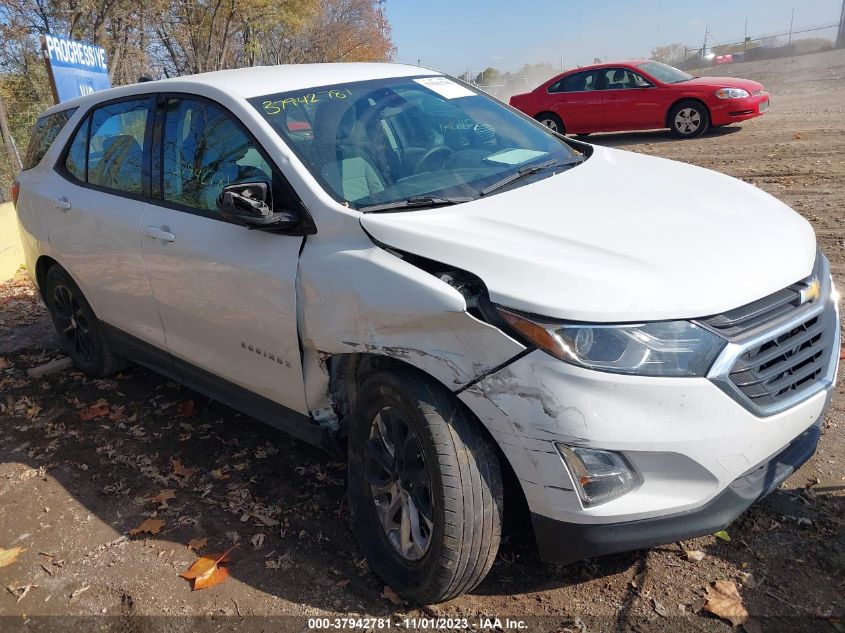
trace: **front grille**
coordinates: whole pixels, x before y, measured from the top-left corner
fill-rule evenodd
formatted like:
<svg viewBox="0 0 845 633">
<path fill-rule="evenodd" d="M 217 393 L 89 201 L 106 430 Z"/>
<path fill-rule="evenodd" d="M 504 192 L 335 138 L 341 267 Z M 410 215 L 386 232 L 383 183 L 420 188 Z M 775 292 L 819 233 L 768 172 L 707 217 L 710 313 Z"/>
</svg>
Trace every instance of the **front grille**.
<svg viewBox="0 0 845 633">
<path fill-rule="evenodd" d="M 833 354 L 839 343 L 839 328 L 837 307 L 831 296 L 832 288 L 828 260 L 820 253 L 810 276 L 766 297 L 741 307 L 699 320 L 700 325 L 725 338 L 730 343 L 713 364 L 707 376 L 723 391 L 757 415 L 768 416 L 784 410 L 830 386 L 833 382 L 837 358 Z"/>
<path fill-rule="evenodd" d="M 830 324 L 833 308 L 829 309 L 766 341 L 747 350 L 737 358 L 729 374 L 730 381 L 752 402 L 761 409 L 773 407 L 785 400 L 790 399 L 813 387 L 815 383 L 826 375 L 831 358 L 834 327 Z"/>
<path fill-rule="evenodd" d="M 741 336 L 761 326 L 768 326 L 779 319 L 791 314 L 800 306 L 801 298 L 800 291 L 807 283 L 799 282 L 754 302 L 717 315 L 702 319 L 703 323 L 729 338 Z"/>
</svg>

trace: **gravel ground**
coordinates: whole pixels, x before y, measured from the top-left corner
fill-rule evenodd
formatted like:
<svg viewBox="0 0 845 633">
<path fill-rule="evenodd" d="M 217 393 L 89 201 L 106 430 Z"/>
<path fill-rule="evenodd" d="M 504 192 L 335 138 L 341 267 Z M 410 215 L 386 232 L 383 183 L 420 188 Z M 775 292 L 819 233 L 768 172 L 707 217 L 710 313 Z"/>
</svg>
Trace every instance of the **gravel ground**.
<svg viewBox="0 0 845 633">
<path fill-rule="evenodd" d="M 512 516 L 498 560 L 487 579 L 470 595 L 422 610 L 399 603 L 368 569 L 347 528 L 344 463 L 136 366 L 108 380 L 89 380 L 73 369 L 32 380 L 25 371 L 59 355 L 46 316 L 28 282 L 20 275 L 0 287 L 0 548 L 26 547 L 16 562 L 0 569 L 0 630 L 25 630 L 100 627 L 130 631 L 207 629 L 304 630 L 307 616 L 356 614 L 391 617 L 395 628 L 407 617 L 464 616 L 481 629 L 497 629 L 478 619 L 486 617 L 521 619 L 532 629 L 547 631 L 730 631 L 731 624 L 699 609 L 713 581 L 733 583 L 751 615 L 746 631 L 843 631 L 845 575 L 845 397 L 838 387 L 817 454 L 779 490 L 734 522 L 728 542 L 712 536 L 558 568 L 539 562 L 522 516 Z M 845 51 L 733 66 L 720 72 L 762 81 L 772 93 L 772 107 L 765 117 L 679 143 L 663 132 L 598 135 L 589 140 L 702 165 L 747 180 L 785 201 L 811 221 L 838 277 L 845 271 L 845 244 L 842 226 L 845 197 Z M 179 575 L 201 555 L 234 547 L 226 582 L 194 593 Z M 151 533 L 128 533 L 148 519 L 158 520 Z M 691 549 L 704 557 L 696 561 L 684 554 Z"/>
</svg>

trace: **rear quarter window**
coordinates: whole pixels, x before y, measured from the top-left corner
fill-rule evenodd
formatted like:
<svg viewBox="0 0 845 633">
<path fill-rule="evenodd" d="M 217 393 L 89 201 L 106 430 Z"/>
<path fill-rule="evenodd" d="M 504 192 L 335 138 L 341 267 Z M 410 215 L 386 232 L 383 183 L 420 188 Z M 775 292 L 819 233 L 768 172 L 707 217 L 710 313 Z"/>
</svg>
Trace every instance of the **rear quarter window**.
<svg viewBox="0 0 845 633">
<path fill-rule="evenodd" d="M 23 169 L 27 170 L 36 166 L 48 151 L 55 139 L 76 110 L 73 108 L 40 117 L 35 123 L 23 162 Z"/>
</svg>

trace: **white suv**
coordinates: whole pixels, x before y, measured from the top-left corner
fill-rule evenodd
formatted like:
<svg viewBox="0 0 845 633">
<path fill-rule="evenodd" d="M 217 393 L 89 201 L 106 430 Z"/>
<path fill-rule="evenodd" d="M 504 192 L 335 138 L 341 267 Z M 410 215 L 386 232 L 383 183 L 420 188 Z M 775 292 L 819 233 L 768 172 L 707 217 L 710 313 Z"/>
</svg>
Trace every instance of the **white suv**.
<svg viewBox="0 0 845 633">
<path fill-rule="evenodd" d="M 398 65 L 352 64 L 249 68 L 120 87 L 53 107 L 39 118 L 15 196 L 28 268 L 41 291 L 68 355 L 89 375 L 104 376 L 133 360 L 303 439 L 333 449 L 348 445 L 348 491 L 354 531 L 372 569 L 405 597 L 425 603 L 449 599 L 479 584 L 497 555 L 507 479 L 527 503 L 542 556 L 561 563 L 715 532 L 777 486 L 813 453 L 838 364 L 838 311 L 829 269 L 807 221 L 755 187 L 708 170 L 568 140 L 461 82 L 425 69 Z"/>
</svg>

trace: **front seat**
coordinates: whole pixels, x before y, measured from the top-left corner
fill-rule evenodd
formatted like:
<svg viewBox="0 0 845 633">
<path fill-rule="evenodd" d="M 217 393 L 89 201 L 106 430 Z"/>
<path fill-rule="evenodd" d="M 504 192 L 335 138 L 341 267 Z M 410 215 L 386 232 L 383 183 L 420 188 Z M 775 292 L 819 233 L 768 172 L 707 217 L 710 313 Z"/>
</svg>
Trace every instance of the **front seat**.
<svg viewBox="0 0 845 633">
<path fill-rule="evenodd" d="M 626 86 L 625 80 L 626 78 L 624 70 L 618 69 L 613 71 L 610 85 L 607 87 L 610 89 L 624 89 Z"/>
<path fill-rule="evenodd" d="M 354 202 L 385 190 L 384 182 L 361 146 L 353 141 L 355 125 L 353 107 L 342 100 L 332 100 L 321 103 L 315 113 L 314 126 L 314 145 L 317 158 L 322 163 L 321 174 L 335 192 L 347 200 Z"/>
</svg>

